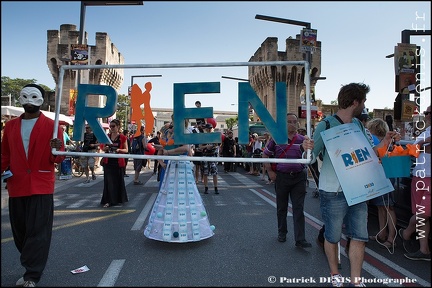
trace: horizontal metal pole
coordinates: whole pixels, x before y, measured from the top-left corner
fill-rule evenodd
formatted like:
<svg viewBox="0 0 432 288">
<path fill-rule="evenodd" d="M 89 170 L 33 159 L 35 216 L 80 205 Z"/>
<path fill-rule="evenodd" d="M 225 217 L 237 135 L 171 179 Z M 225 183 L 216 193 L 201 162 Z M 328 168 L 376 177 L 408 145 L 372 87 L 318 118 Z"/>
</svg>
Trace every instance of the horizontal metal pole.
<svg viewBox="0 0 432 288">
<path fill-rule="evenodd" d="M 126 154 L 104 153 L 77 152 L 64 151 L 56 151 L 54 148 L 52 151 L 53 155 L 62 155 L 74 157 L 75 156 L 97 157 L 116 158 L 148 159 L 157 160 L 178 160 L 199 161 L 222 162 L 230 162 L 259 163 L 292 163 L 309 164 L 311 159 L 297 159 L 275 158 L 254 158 L 232 157 L 207 157 L 187 156 L 183 155 L 173 156 L 151 155 Z"/>
<path fill-rule="evenodd" d="M 135 68 L 182 68 L 205 67 L 223 67 L 254 66 L 274 66 L 297 65 L 305 65 L 306 61 L 265 61 L 263 62 L 231 62 L 209 63 L 178 63 L 156 64 L 124 64 L 102 65 L 61 65 L 59 70 L 75 70 L 98 69 L 112 69 Z"/>
</svg>

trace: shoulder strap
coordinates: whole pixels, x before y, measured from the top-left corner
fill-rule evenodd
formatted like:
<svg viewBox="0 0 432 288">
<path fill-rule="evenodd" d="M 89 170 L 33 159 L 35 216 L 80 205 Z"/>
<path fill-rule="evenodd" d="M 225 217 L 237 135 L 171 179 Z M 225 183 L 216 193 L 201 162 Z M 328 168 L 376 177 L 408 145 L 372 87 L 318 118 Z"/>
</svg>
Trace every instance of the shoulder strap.
<svg viewBox="0 0 432 288">
<path fill-rule="evenodd" d="M 325 130 L 328 130 L 330 127 L 330 121 L 329 123 L 328 119 L 323 119 L 323 120 L 326 124 Z"/>
<path fill-rule="evenodd" d="M 289 149 L 294 143 L 297 137 L 297 134 L 296 134 L 288 146 L 284 149 L 284 154 L 282 155 L 286 156 L 286 153 Z M 281 153 L 278 158 L 284 158 L 280 156 L 283 154 Z"/>
<path fill-rule="evenodd" d="M 333 117 L 338 120 L 341 124 L 345 124 L 337 114 L 334 114 Z"/>
</svg>

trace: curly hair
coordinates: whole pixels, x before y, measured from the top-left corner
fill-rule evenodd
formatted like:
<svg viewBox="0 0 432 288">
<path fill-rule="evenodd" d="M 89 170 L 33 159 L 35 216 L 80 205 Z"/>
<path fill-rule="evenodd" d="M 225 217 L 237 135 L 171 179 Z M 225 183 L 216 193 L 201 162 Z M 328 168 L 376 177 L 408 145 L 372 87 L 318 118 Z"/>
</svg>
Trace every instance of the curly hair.
<svg viewBox="0 0 432 288">
<path fill-rule="evenodd" d="M 341 87 L 341 88 L 338 95 L 338 105 L 340 109 L 345 109 L 353 105 L 353 104 L 356 99 L 359 103 L 360 102 L 366 99 L 366 94 L 370 92 L 370 87 L 367 85 L 363 83 L 351 83 Z"/>
</svg>

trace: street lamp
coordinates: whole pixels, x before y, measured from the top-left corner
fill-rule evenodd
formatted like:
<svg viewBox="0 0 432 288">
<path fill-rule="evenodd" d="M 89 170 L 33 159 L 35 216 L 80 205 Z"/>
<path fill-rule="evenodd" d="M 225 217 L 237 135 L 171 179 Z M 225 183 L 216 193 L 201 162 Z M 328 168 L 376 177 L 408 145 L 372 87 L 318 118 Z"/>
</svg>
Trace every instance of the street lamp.
<svg viewBox="0 0 432 288">
<path fill-rule="evenodd" d="M 79 44 L 84 44 L 84 32 L 85 20 L 86 6 L 110 6 L 131 5 L 143 5 L 143 1 L 81 1 L 80 21 L 79 40 Z"/>
<path fill-rule="evenodd" d="M 269 16 L 261 15 L 257 14 L 254 19 L 263 20 L 277 22 L 287 24 L 295 25 L 299 26 L 303 26 L 307 29 L 311 29 L 311 23 L 307 22 L 300 21 L 288 19 L 281 18 Z M 306 53 L 306 60 L 310 65 L 311 63 L 311 51 L 307 50 Z"/>
<path fill-rule="evenodd" d="M 249 81 L 248 79 L 238 78 L 225 76 L 221 76 L 221 78 L 233 80 L 244 81 L 249 82 Z"/>
<path fill-rule="evenodd" d="M 147 77 L 162 77 L 162 75 L 133 75 L 135 76 L 131 76 L 131 83 L 130 87 L 132 88 L 134 80 L 133 80 L 134 78 Z"/>
<path fill-rule="evenodd" d="M 130 5 L 143 5 L 143 1 L 81 1 L 80 18 L 80 24 L 79 35 L 78 44 L 84 44 L 85 40 L 84 33 L 86 6 L 109 6 Z M 82 69 L 78 71 L 77 80 L 77 85 L 81 84 L 80 83 L 81 73 Z"/>
</svg>

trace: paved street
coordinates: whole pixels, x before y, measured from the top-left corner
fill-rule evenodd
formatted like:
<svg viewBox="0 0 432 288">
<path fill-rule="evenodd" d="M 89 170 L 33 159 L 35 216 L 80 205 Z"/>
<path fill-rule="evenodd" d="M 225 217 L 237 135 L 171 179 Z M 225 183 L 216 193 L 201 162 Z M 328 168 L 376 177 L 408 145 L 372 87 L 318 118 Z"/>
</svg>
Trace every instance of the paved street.
<svg viewBox="0 0 432 288">
<path fill-rule="evenodd" d="M 315 186 L 311 178 L 305 203 L 306 237 L 314 246 L 309 249 L 295 248 L 291 213 L 289 216 L 287 242 L 281 244 L 277 240 L 277 230 L 274 188 L 259 177 L 248 175 L 241 167 L 237 172 L 223 173 L 223 167 L 219 165 L 219 195 L 213 194 L 212 184 L 208 185 L 210 194 L 202 194 L 211 224 L 216 226 L 214 237 L 195 243 L 166 243 L 147 239 L 143 234 L 149 212 L 157 195 L 158 184 L 150 169 L 143 170 L 140 176 L 143 186 L 133 185 L 133 163 L 129 162 L 127 173 L 130 177 L 125 178 L 129 202 L 120 207 L 103 208 L 99 205 L 103 187 L 103 171 L 98 168 L 96 180 L 84 185 L 84 177 L 56 181 L 54 229 L 50 257 L 43 277 L 38 286 L 58 287 L 125 286 L 131 287 L 150 286 L 267 286 L 312 287 L 329 286 L 328 279 L 329 273 L 325 256 L 322 249 L 315 242 L 321 224 L 318 199 L 311 196 Z M 362 276 L 369 287 L 401 286 L 430 287 L 431 269 L 430 262 L 408 260 L 403 255 L 402 243 L 399 237 L 393 255 L 373 241 L 367 244 Z M 6 192 L 2 183 L 2 228 L 1 287 L 14 286 L 16 280 L 22 276 L 23 270 L 19 263 L 19 256 L 13 242 L 9 224 Z M 349 263 L 344 251 L 345 239 L 341 243 L 341 275 L 349 276 Z M 369 223 L 371 236 L 378 231 L 377 218 L 370 216 Z M 71 270 L 87 265 L 90 271 L 72 275 Z M 205 188 L 200 182 L 198 186 L 201 194 Z M 401 280 L 415 283 L 399 285 Z"/>
</svg>

